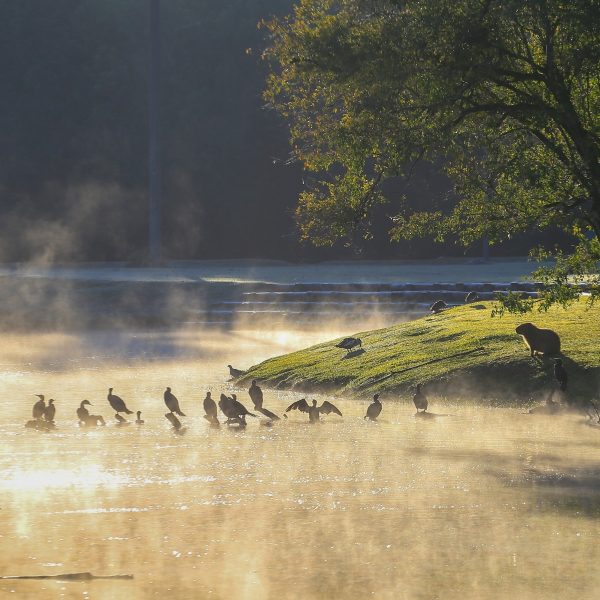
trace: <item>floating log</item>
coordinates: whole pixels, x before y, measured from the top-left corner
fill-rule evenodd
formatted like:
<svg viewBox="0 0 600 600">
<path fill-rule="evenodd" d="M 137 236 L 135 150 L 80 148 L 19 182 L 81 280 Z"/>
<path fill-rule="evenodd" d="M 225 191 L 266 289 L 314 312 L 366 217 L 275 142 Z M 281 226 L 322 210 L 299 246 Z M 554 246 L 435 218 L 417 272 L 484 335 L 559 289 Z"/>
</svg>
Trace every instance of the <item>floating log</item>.
<svg viewBox="0 0 600 600">
<path fill-rule="evenodd" d="M 112 579 L 129 580 L 134 578 L 133 574 L 110 575 L 95 575 L 89 572 L 81 572 L 79 573 L 71 573 L 55 575 L 28 575 L 6 576 L 0 576 L 0 579 L 5 580 L 53 580 L 76 581 L 87 581 L 101 579 Z"/>
</svg>

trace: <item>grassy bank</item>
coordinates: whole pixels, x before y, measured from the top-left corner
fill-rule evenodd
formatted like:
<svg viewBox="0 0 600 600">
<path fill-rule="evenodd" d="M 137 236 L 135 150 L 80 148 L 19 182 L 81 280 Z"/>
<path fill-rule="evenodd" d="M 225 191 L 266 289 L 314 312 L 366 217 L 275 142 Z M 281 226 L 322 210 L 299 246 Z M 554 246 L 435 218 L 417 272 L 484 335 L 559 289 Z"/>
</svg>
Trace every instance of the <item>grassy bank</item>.
<svg viewBox="0 0 600 600">
<path fill-rule="evenodd" d="M 491 316 L 492 302 L 479 303 L 451 309 L 439 314 L 377 330 L 349 334 L 362 338 L 364 351 L 347 357 L 345 351 L 334 347 L 339 339 L 271 359 L 253 367 L 238 381 L 241 385 L 256 377 L 267 387 L 294 388 L 304 391 L 319 391 L 364 397 L 375 392 L 408 396 L 417 382 L 426 384 L 428 392 L 449 397 L 471 397 L 476 401 L 497 400 L 505 402 L 541 399 L 554 385 L 551 359 L 532 359 L 522 339 L 515 331 L 517 324 L 530 321 L 540 327 L 555 329 L 561 337 L 564 363 L 571 377 L 569 392 L 577 396 L 597 397 L 600 383 L 600 307 L 589 308 L 583 300 L 566 310 L 555 307 L 545 314 Z"/>
</svg>

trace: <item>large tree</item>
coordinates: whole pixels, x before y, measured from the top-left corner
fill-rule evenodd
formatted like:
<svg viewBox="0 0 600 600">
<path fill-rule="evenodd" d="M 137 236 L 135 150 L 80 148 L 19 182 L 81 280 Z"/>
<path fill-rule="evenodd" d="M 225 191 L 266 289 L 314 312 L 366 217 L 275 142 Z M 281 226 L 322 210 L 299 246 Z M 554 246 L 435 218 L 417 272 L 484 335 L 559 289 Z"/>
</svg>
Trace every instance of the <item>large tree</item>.
<svg viewBox="0 0 600 600">
<path fill-rule="evenodd" d="M 329 0 L 299 0 L 291 16 L 266 22 L 270 44 L 263 55 L 272 65 L 265 97 L 290 123 L 293 156 L 313 175 L 314 184 L 300 195 L 296 216 L 303 236 L 319 245 L 371 236 L 370 217 L 375 205 L 393 200 L 399 203 L 390 230 L 392 239 L 427 234 L 438 239 L 452 233 L 466 243 L 485 235 L 493 242 L 533 228 L 558 226 L 574 234 L 580 242 L 574 258 L 564 259 L 547 279 L 561 285 L 572 271 L 592 271 L 600 255 L 600 4 L 595 0 Z M 408 176 L 416 161 L 441 162 L 453 185 L 438 209 L 420 211 L 384 194 L 386 179 Z"/>
</svg>

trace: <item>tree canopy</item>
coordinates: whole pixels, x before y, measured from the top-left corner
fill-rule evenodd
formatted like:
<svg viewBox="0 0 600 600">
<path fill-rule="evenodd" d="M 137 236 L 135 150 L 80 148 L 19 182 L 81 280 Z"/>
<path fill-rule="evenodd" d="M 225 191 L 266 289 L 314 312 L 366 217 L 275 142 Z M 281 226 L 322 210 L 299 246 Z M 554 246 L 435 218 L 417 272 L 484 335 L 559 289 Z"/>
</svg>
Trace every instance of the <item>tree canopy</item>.
<svg viewBox="0 0 600 600">
<path fill-rule="evenodd" d="M 561 272 L 545 273 L 549 282 L 578 273 L 587 276 L 600 256 L 600 3 L 592 0 L 315 0 L 300 0 L 291 15 L 266 22 L 269 42 L 264 54 L 271 67 L 265 97 L 289 122 L 293 155 L 314 175 L 312 186 L 300 194 L 296 214 L 303 236 L 317 244 L 329 244 L 341 239 L 351 242 L 371 236 L 371 213 L 378 204 L 393 202 L 393 218 L 389 228 L 392 240 L 426 235 L 439 240 L 454 234 L 465 244 L 486 235 L 493 244 L 518 232 L 557 226 L 575 235 L 579 245 L 573 257 L 558 262 Z M 386 180 L 409 176 L 417 161 L 441 162 L 452 184 L 440 205 L 426 210 L 408 206 L 399 195 L 385 194 Z"/>
</svg>

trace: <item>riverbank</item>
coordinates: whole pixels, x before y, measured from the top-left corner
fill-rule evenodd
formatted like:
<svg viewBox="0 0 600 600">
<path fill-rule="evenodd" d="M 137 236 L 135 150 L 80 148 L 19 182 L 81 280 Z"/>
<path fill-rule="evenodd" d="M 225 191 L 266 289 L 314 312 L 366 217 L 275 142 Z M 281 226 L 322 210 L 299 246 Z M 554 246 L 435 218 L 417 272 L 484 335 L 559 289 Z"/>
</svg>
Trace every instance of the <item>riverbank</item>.
<svg viewBox="0 0 600 600">
<path fill-rule="evenodd" d="M 471 397 L 474 401 L 512 403 L 541 401 L 555 386 L 552 359 L 532 359 L 520 336 L 514 332 L 518 324 L 530 321 L 540 327 L 554 329 L 561 337 L 564 363 L 570 375 L 569 393 L 575 397 L 596 398 L 600 379 L 600 307 L 588 307 L 584 300 L 567 309 L 555 308 L 544 314 L 492 316 L 493 302 L 484 302 L 452 308 L 441 313 L 377 330 L 347 333 L 361 338 L 364 352 L 348 353 L 334 346 L 341 338 L 268 360 L 251 368 L 237 383 L 245 385 L 255 377 L 266 387 L 338 394 L 360 397 L 378 392 L 387 396 L 411 396 L 417 382 L 426 385 L 428 393 L 448 397 Z"/>
</svg>

